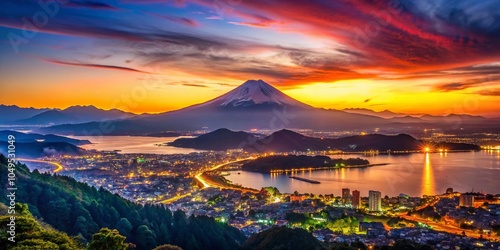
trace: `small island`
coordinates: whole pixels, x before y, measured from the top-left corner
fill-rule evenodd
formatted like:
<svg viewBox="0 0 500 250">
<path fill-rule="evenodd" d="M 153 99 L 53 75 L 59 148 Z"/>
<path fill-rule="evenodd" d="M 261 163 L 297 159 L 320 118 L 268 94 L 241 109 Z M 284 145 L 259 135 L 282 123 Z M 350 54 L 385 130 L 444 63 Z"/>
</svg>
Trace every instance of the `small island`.
<svg viewBox="0 0 500 250">
<path fill-rule="evenodd" d="M 274 156 L 268 156 L 249 161 L 241 166 L 242 170 L 251 172 L 270 173 L 307 170 L 317 170 L 332 169 L 346 167 L 366 167 L 370 166 L 370 162 L 368 160 L 359 158 L 337 159 L 332 159 L 326 156 L 286 155 L 278 155 Z"/>
</svg>

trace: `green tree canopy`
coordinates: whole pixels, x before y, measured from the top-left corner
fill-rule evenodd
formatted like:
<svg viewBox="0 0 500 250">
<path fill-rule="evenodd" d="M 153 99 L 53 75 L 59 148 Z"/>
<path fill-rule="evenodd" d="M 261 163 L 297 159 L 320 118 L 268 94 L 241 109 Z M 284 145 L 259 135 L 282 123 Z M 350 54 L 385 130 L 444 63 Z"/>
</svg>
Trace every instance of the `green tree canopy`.
<svg viewBox="0 0 500 250">
<path fill-rule="evenodd" d="M 119 234 L 118 230 L 114 229 L 112 230 L 108 228 L 101 228 L 100 231 L 92 236 L 92 241 L 89 243 L 88 248 L 90 250 L 126 250 L 128 246 L 125 242 L 125 237 Z"/>
<path fill-rule="evenodd" d="M 40 249 L 69 250 L 82 250 L 83 248 L 78 242 L 64 233 L 58 231 L 45 224 L 42 225 L 37 221 L 33 217 L 29 211 L 27 204 L 20 204 L 16 204 L 15 235 L 14 242 L 9 241 L 10 234 L 8 233 L 10 220 L 11 215 L 0 215 L 0 246 L 7 248 L 5 249 L 22 250 Z"/>
<path fill-rule="evenodd" d="M 183 249 L 177 246 L 168 244 L 164 244 L 164 245 L 159 246 L 153 249 L 154 250 L 181 250 Z"/>
</svg>

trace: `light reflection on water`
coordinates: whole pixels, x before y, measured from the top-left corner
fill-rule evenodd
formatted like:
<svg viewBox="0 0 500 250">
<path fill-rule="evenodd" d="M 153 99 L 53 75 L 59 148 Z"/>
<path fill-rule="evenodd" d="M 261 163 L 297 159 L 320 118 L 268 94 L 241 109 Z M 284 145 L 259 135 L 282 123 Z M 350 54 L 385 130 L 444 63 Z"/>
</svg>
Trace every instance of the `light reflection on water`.
<svg viewBox="0 0 500 250">
<path fill-rule="evenodd" d="M 296 176 L 318 181 L 322 184 L 312 184 L 289 178 L 290 174 L 274 174 L 276 175 L 237 171 L 226 177 L 230 180 L 248 187 L 259 188 L 266 186 L 274 186 L 283 192 L 291 193 L 297 190 L 302 193 L 329 194 L 340 194 L 342 188 L 356 189 L 361 191 L 363 196 L 367 196 L 369 190 L 379 190 L 385 195 L 396 195 L 403 193 L 414 196 L 420 196 L 424 194 L 440 194 L 445 192 L 448 187 L 452 187 L 455 191 L 464 192 L 474 190 L 493 194 L 500 193 L 500 184 L 497 179 L 500 174 L 500 157 L 498 152 L 481 151 L 479 152 L 447 153 L 414 154 L 404 155 L 380 155 L 361 157 L 367 159 L 372 163 L 389 163 L 388 165 L 363 168 L 329 170 L 298 172 Z M 356 157 L 358 155 L 344 155 L 343 158 Z"/>
<path fill-rule="evenodd" d="M 173 141 L 180 137 L 157 137 L 135 136 L 72 136 L 71 138 L 90 141 L 94 144 L 89 144 L 80 146 L 85 149 L 93 149 L 101 151 L 107 151 L 120 150 L 120 153 L 133 153 L 156 154 L 185 154 L 193 152 L 200 152 L 201 150 L 174 147 L 170 146 L 159 146 L 156 144 L 161 144 Z"/>
<path fill-rule="evenodd" d="M 430 194 L 428 195 L 436 194 L 435 189 L 434 175 L 434 171 L 433 171 L 429 153 L 425 153 L 425 159 L 423 175 L 421 186 L 421 194 Z"/>
</svg>

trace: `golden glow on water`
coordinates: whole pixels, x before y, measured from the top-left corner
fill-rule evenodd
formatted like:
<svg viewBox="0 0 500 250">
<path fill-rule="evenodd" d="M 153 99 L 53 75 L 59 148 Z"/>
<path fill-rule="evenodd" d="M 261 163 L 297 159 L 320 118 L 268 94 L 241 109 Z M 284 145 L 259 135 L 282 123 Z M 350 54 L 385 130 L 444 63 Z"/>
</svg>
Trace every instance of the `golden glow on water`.
<svg viewBox="0 0 500 250">
<path fill-rule="evenodd" d="M 346 178 L 345 173 L 346 175 L 346 169 L 345 168 L 341 168 L 340 171 L 340 176 L 341 180 L 345 180 Z"/>
<path fill-rule="evenodd" d="M 369 190 L 377 190 L 390 196 L 396 196 L 401 193 L 407 194 L 411 196 L 422 196 L 422 194 L 443 194 L 448 187 L 460 192 L 470 191 L 474 187 L 488 193 L 498 192 L 498 172 L 500 168 L 500 151 L 482 151 L 473 153 L 469 152 L 441 152 L 434 152 L 404 155 L 393 155 L 363 156 L 373 163 L 389 163 L 387 165 L 364 168 L 351 168 L 313 171 L 306 171 L 302 176 L 302 171 L 284 172 L 268 175 L 252 172 L 238 171 L 242 174 L 232 173 L 227 178 L 235 183 L 260 190 L 261 187 L 270 186 L 275 186 L 283 193 L 292 193 L 296 191 L 303 193 L 326 194 L 338 194 L 343 188 L 358 189 L 367 197 Z M 295 180 L 289 178 L 290 174 L 322 182 L 318 185 Z"/>
<path fill-rule="evenodd" d="M 431 162 L 430 161 L 430 154 L 426 152 L 425 157 L 425 161 L 423 170 L 423 174 L 421 186 L 421 194 L 424 195 L 424 194 L 431 195 L 435 194 L 435 185 L 434 174 Z"/>
</svg>

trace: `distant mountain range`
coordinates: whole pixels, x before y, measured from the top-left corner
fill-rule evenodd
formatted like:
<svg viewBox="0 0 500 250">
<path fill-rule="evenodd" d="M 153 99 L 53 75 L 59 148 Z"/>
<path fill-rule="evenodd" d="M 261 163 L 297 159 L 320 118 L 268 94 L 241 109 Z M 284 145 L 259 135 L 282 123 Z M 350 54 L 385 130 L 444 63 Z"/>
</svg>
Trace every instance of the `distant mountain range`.
<svg viewBox="0 0 500 250">
<path fill-rule="evenodd" d="M 377 150 L 382 152 L 393 151 L 406 151 L 423 150 L 427 145 L 431 145 L 435 149 L 441 148 L 451 150 L 480 150 L 479 146 L 470 144 L 450 143 L 437 143 L 425 142 L 418 140 L 408 134 L 388 135 L 375 134 L 352 136 L 335 139 L 316 138 L 303 135 L 290 130 L 285 129 L 275 132 L 268 136 L 263 137 L 259 137 L 254 134 L 243 132 L 234 132 L 227 129 L 218 129 L 218 130 L 193 138 L 186 138 L 178 139 L 168 144 L 172 146 L 198 149 L 211 150 L 241 149 L 251 152 L 290 152 L 295 151 L 304 152 L 308 151 L 337 150 L 341 150 L 347 152 L 356 152 L 373 150 Z"/>
<path fill-rule="evenodd" d="M 444 123 L 457 122 L 459 121 L 465 123 L 481 123 L 489 121 L 487 118 L 480 116 L 476 116 L 465 114 L 451 114 L 443 116 L 436 116 L 425 114 L 411 114 L 397 113 L 387 110 L 379 111 L 379 112 L 368 109 L 358 108 L 349 108 L 342 110 L 349 113 L 363 114 L 366 115 L 375 116 L 391 120 L 391 121 L 398 122 L 408 123 L 413 122 L 418 122 L 429 123 L 427 122 L 436 123 Z"/>
<path fill-rule="evenodd" d="M 391 119 L 389 118 L 402 117 L 407 115 L 393 112 L 388 110 L 380 111 L 379 112 L 368 109 L 360 108 L 348 108 L 342 110 L 349 113 L 364 114 L 364 115 L 377 116 L 382 118 Z"/>
<path fill-rule="evenodd" d="M 34 116 L 46 111 L 47 111 L 51 110 L 46 108 L 42 109 L 38 109 L 30 107 L 28 108 L 23 108 L 13 105 L 0 105 L 0 123 L 4 124 L 12 122 L 17 120 L 24 119 Z"/>
<path fill-rule="evenodd" d="M 100 109 L 93 106 L 72 106 L 65 109 L 46 109 L 24 108 L 13 106 L 0 105 L 0 112 L 1 116 L 0 123 L 11 125 L 45 125 L 68 124 L 82 123 L 96 121 L 96 122 L 130 118 L 135 116 L 135 114 L 116 109 L 106 110 Z"/>
<path fill-rule="evenodd" d="M 44 142 L 64 142 L 76 145 L 81 145 L 90 144 L 91 142 L 87 140 L 81 140 L 60 136 L 50 134 L 44 135 L 33 133 L 24 133 L 15 131 L 7 130 L 2 130 L 0 133 L 0 141 L 7 141 L 8 136 L 11 135 L 15 136 L 15 142 L 18 143 Z"/>
<path fill-rule="evenodd" d="M 189 132 L 207 128 L 212 130 L 220 128 L 226 128 L 234 130 L 245 130 L 258 129 L 277 130 L 285 128 L 292 129 L 310 129 L 318 131 L 330 131 L 361 130 L 374 131 L 378 128 L 384 131 L 399 132 L 411 131 L 413 129 L 421 130 L 430 127 L 441 129 L 497 128 L 500 120 L 488 119 L 478 116 L 452 114 L 447 116 L 414 115 L 410 116 L 396 113 L 387 110 L 378 112 L 367 109 L 351 109 L 339 110 L 316 108 L 291 98 L 262 80 L 249 80 L 229 92 L 209 101 L 173 111 L 156 114 L 150 114 L 136 115 L 118 110 L 104 110 L 89 106 L 76 106 L 61 110 L 56 109 L 46 110 L 28 109 L 21 112 L 24 117 L 18 115 L 10 119 L 9 124 L 39 124 L 44 125 L 53 124 L 53 126 L 40 128 L 38 132 L 73 135 L 88 135 L 90 130 L 105 135 L 138 135 L 159 134 L 169 131 Z M 11 106 L 0 106 L 0 114 L 13 109 L 20 108 Z M 105 120 L 108 121 L 105 126 L 101 122 Z"/>
<path fill-rule="evenodd" d="M 79 147 L 69 143 L 65 142 L 29 142 L 25 143 L 16 143 L 16 157 L 29 158 L 34 158 L 55 156 L 68 155 L 75 156 L 84 155 L 88 153 L 87 151 Z M 7 155 L 8 142 L 0 141 L 0 154 Z"/>
<path fill-rule="evenodd" d="M 7 150 L 9 145 L 8 140 L 8 135 L 13 135 L 15 138 L 15 151 L 16 157 L 33 158 L 37 158 L 46 156 L 69 155 L 83 155 L 88 153 L 87 151 L 77 146 L 91 143 L 91 141 L 74 139 L 50 134 L 46 135 L 31 133 L 25 133 L 14 131 L 4 130 L 0 132 L 0 154 L 7 155 Z"/>
</svg>

